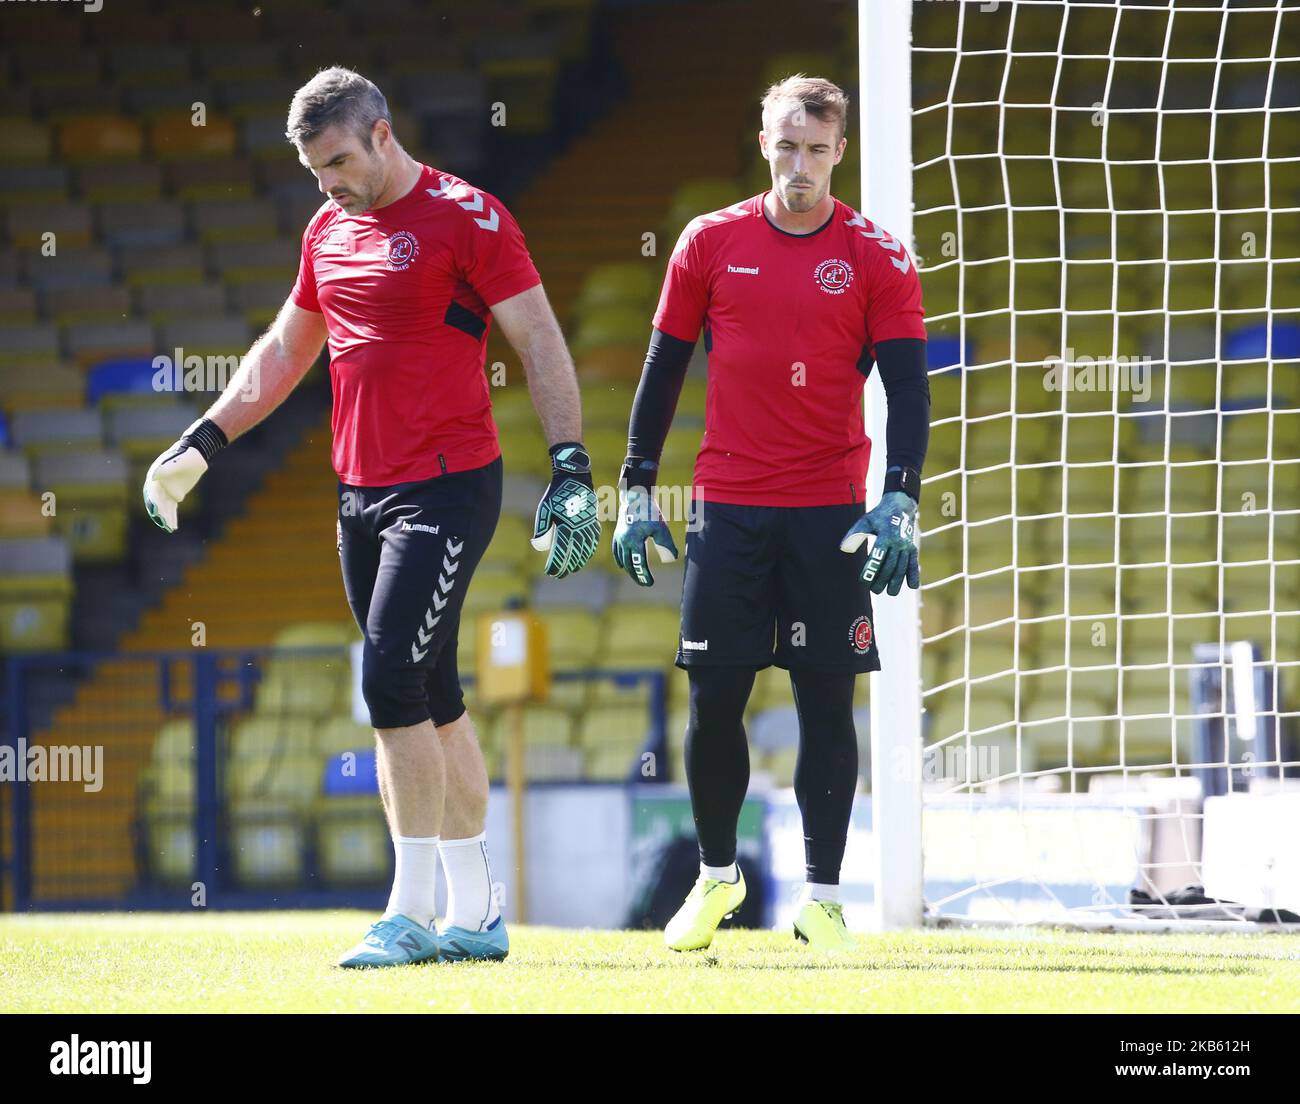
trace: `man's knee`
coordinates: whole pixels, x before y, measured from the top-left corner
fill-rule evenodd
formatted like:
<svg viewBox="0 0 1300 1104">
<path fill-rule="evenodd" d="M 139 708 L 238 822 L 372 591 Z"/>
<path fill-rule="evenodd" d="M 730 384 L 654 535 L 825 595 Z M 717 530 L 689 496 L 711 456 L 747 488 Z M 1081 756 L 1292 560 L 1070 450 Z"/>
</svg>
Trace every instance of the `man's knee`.
<svg viewBox="0 0 1300 1104">
<path fill-rule="evenodd" d="M 689 724 L 692 729 L 705 728 L 734 728 L 740 725 L 756 673 L 753 668 L 731 667 L 689 667 Z"/>
<path fill-rule="evenodd" d="M 372 726 L 377 729 L 409 727 L 430 719 L 430 706 L 425 691 L 427 673 L 425 669 L 382 654 L 367 646 L 363 655 L 362 694 L 370 714 Z"/>
</svg>

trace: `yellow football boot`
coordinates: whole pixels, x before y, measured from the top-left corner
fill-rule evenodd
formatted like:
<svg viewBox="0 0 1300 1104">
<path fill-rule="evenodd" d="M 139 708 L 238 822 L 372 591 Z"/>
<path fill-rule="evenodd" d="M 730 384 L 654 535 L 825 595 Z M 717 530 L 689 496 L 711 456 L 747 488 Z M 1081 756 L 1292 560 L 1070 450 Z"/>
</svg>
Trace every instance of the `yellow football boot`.
<svg viewBox="0 0 1300 1104">
<path fill-rule="evenodd" d="M 666 926 L 664 935 L 667 946 L 676 951 L 700 950 L 708 947 L 719 924 L 742 904 L 746 896 L 745 882 L 738 869 L 738 880 L 734 883 L 706 878 L 701 875 L 682 906 Z"/>
</svg>

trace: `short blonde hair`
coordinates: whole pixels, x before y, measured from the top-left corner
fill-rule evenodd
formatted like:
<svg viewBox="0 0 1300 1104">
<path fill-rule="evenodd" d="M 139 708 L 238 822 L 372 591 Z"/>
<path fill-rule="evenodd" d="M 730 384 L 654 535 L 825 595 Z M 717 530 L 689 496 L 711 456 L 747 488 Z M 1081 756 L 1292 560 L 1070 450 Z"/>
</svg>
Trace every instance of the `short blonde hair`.
<svg viewBox="0 0 1300 1104">
<path fill-rule="evenodd" d="M 844 138 L 850 101 L 848 95 L 837 85 L 826 79 L 798 73 L 788 77 L 770 86 L 762 98 L 763 122 L 766 129 L 772 111 L 779 103 L 800 103 L 808 114 L 822 121 L 837 124 L 840 139 Z"/>
</svg>

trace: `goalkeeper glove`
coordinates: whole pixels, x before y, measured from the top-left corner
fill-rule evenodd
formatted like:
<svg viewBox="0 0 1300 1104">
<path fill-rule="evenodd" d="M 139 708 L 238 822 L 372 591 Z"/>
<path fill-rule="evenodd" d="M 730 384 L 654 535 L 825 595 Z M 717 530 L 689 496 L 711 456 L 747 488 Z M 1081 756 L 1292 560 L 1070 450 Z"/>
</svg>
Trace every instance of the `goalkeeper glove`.
<svg viewBox="0 0 1300 1104">
<path fill-rule="evenodd" d="M 886 491 L 875 508 L 867 513 L 850 528 L 840 543 L 840 550 L 849 553 L 855 553 L 870 534 L 876 537 L 861 574 L 862 580 L 869 584 L 873 593 L 880 594 L 887 589 L 891 597 L 899 593 L 905 580 L 912 589 L 919 588 L 920 581 L 918 551 L 914 540 L 917 503 L 906 491 Z"/>
<path fill-rule="evenodd" d="M 657 552 L 661 563 L 676 561 L 678 553 L 670 532 L 653 498 L 653 484 L 649 482 L 658 466 L 649 461 L 631 461 L 625 463 L 623 478 L 626 489 L 620 496 L 618 521 L 614 533 L 612 548 L 614 560 L 639 586 L 653 586 L 654 580 L 649 568 L 646 544 L 647 539 Z"/>
<path fill-rule="evenodd" d="M 148 469 L 143 489 L 144 502 L 150 518 L 165 532 L 175 532 L 178 527 L 178 506 L 206 471 L 211 460 L 228 442 L 226 435 L 216 423 L 205 417 L 192 424 L 176 443 L 158 457 Z"/>
<path fill-rule="evenodd" d="M 552 479 L 537 508 L 531 545 L 538 551 L 550 551 L 544 569 L 545 574 L 559 578 L 575 573 L 589 562 L 599 542 L 601 529 L 598 514 L 598 502 L 592 481 L 590 456 L 579 442 L 556 444 L 550 448 L 553 470 Z"/>
</svg>

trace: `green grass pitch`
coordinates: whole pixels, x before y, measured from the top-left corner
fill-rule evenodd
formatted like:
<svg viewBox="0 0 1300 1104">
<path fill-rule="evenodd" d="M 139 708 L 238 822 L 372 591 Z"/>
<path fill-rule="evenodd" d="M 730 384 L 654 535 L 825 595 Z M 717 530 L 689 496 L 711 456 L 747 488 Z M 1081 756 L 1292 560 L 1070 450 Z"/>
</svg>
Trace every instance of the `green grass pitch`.
<svg viewBox="0 0 1300 1104">
<path fill-rule="evenodd" d="M 332 966 L 338 954 L 362 936 L 373 916 L 359 912 L 11 915 L 0 917 L 0 1012 L 346 1012 L 1007 1011 L 1039 1012 L 1300 1011 L 1300 944 L 1285 935 L 1119 935 L 1040 930 L 1002 931 L 928 930 L 914 933 L 859 936 L 860 951 L 835 959 L 820 958 L 785 933 L 723 929 L 708 952 L 684 955 L 667 951 L 658 932 L 580 931 L 515 926 L 510 959 L 502 964 L 433 964 L 382 970 L 346 971 Z"/>
</svg>

